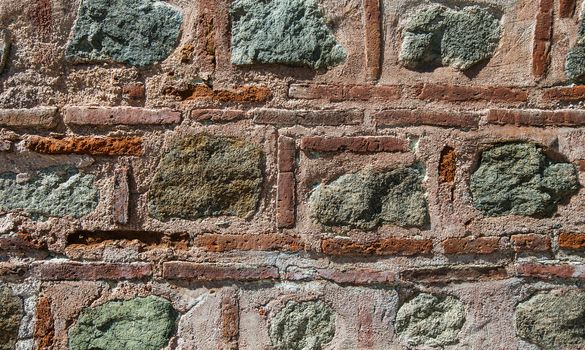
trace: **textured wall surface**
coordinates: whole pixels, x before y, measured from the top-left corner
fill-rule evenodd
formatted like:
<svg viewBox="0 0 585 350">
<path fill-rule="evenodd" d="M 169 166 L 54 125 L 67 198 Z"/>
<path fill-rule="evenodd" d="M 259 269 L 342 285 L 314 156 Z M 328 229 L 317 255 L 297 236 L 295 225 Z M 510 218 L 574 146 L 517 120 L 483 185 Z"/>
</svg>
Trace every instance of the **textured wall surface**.
<svg viewBox="0 0 585 350">
<path fill-rule="evenodd" d="M 317 350 L 322 349 L 585 350 L 585 85 L 585 10 L 581 0 L 43 0 L 0 0 L 0 350 L 143 350 L 246 349 Z"/>
</svg>

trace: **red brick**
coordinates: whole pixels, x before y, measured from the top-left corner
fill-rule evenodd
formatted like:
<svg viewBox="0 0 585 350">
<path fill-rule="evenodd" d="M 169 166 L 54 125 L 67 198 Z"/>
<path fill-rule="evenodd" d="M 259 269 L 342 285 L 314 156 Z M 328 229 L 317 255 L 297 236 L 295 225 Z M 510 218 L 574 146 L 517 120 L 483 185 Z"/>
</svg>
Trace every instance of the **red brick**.
<svg viewBox="0 0 585 350">
<path fill-rule="evenodd" d="M 576 4 L 576 0 L 560 0 L 559 9 L 559 16 L 562 18 L 569 18 L 573 16 L 575 12 Z"/>
<path fill-rule="evenodd" d="M 569 250 L 585 250 L 585 234 L 571 233 L 562 233 L 559 235 L 558 242 L 559 248 Z"/>
<path fill-rule="evenodd" d="M 247 85 L 238 87 L 233 89 L 215 89 L 205 84 L 197 84 L 185 90 L 178 91 L 172 88 L 165 89 L 164 93 L 168 95 L 175 95 L 179 97 L 183 100 L 192 101 L 203 101 L 223 103 L 235 102 L 244 103 L 259 103 L 269 101 L 273 96 L 271 90 L 264 86 Z"/>
<path fill-rule="evenodd" d="M 303 250 L 303 244 L 298 238 L 287 235 L 273 234 L 259 234 L 255 235 L 249 234 L 236 235 L 218 234 L 208 234 L 195 237 L 194 243 L 195 245 L 211 252 L 223 252 L 236 250 L 245 251 L 284 251 L 295 252 Z"/>
<path fill-rule="evenodd" d="M 518 235 L 514 235 L 510 238 L 513 243 L 513 247 L 515 252 L 545 252 L 551 250 L 551 238 L 545 235 L 529 234 L 520 234 Z"/>
<path fill-rule="evenodd" d="M 29 150 L 40 153 L 49 154 L 84 154 L 97 156 L 101 155 L 108 156 L 118 156 L 123 155 L 138 156 L 142 155 L 142 137 L 68 137 L 60 139 L 46 137 L 32 136 L 27 139 L 26 144 Z"/>
<path fill-rule="evenodd" d="M 363 0 L 364 14 L 365 44 L 366 48 L 365 53 L 366 64 L 365 62 L 366 74 L 366 78 L 370 81 L 377 81 L 379 78 L 381 70 L 382 54 L 382 20 L 380 0 Z"/>
<path fill-rule="evenodd" d="M 354 125 L 362 123 L 364 115 L 362 111 L 352 110 L 296 110 L 270 109 L 255 109 L 249 113 L 254 117 L 254 122 L 258 124 L 265 124 L 285 126 L 292 126 L 296 125 L 313 126 L 329 125 L 333 126 L 344 125 Z"/>
<path fill-rule="evenodd" d="M 310 137 L 304 137 L 301 141 L 301 150 L 309 152 L 347 152 L 362 153 L 385 152 L 409 152 L 409 141 L 393 137 L 328 137 L 312 136 Z"/>
<path fill-rule="evenodd" d="M 24 233 L 20 233 L 15 236 L 5 237 L 0 238 L 0 251 L 7 254 L 14 256 L 28 256 L 33 255 L 40 258 L 45 258 L 48 254 L 47 249 L 45 245 L 34 241 L 30 236 Z"/>
<path fill-rule="evenodd" d="M 278 172 L 292 172 L 295 170 L 296 156 L 296 143 L 294 139 L 286 136 L 280 136 L 278 142 Z"/>
<path fill-rule="evenodd" d="M 534 33 L 532 73 L 537 78 L 543 77 L 547 72 L 550 61 L 550 55 L 553 20 L 553 0 L 540 0 L 539 11 L 536 16 L 536 21 Z"/>
<path fill-rule="evenodd" d="M 311 84 L 292 84 L 289 88 L 289 97 L 299 99 L 324 99 L 334 102 L 347 101 L 359 101 L 380 100 L 387 101 L 398 100 L 402 94 L 400 86 L 378 85 L 333 85 Z"/>
<path fill-rule="evenodd" d="M 122 94 L 126 96 L 128 98 L 132 100 L 141 100 L 145 98 L 145 88 L 144 84 L 140 83 L 135 83 L 137 84 L 132 84 L 126 85 L 122 87 Z"/>
<path fill-rule="evenodd" d="M 40 296 L 37 302 L 35 313 L 35 323 L 34 336 L 36 340 L 37 349 L 49 349 L 53 343 L 53 339 L 55 335 L 53 317 L 51 307 L 51 299 L 45 296 Z"/>
<path fill-rule="evenodd" d="M 167 279 L 176 280 L 184 279 L 188 280 L 211 281 L 245 281 L 268 280 L 275 280 L 279 278 L 278 268 L 271 266 L 259 266 L 237 265 L 225 265 L 205 264 L 175 261 L 176 262 L 165 262 L 163 265 L 163 277 Z"/>
<path fill-rule="evenodd" d="M 567 264 L 559 263 L 552 264 L 529 262 L 525 262 L 516 264 L 515 268 L 517 276 L 523 277 L 540 278 L 548 279 L 561 278 L 573 278 L 576 271 L 575 266 Z"/>
<path fill-rule="evenodd" d="M 176 124 L 181 122 L 181 112 L 164 109 L 157 110 L 134 107 L 100 107 L 74 106 L 72 107 L 65 107 L 63 110 L 65 123 L 72 125 L 132 125 L 153 125 Z"/>
<path fill-rule="evenodd" d="M 325 280 L 340 284 L 358 285 L 381 284 L 394 283 L 397 278 L 396 273 L 392 271 L 384 271 L 365 268 L 330 269 L 320 269 L 322 268 L 312 269 L 299 268 L 296 270 L 288 270 L 285 274 L 285 279 L 292 281 L 308 281 Z"/>
<path fill-rule="evenodd" d="M 26 128 L 30 128 L 51 129 L 57 126 L 58 122 L 57 108 L 53 107 L 37 107 L 39 108 L 27 109 L 0 109 L 0 127 Z"/>
<path fill-rule="evenodd" d="M 325 239 L 321 241 L 321 248 L 323 253 L 328 255 L 339 256 L 351 255 L 358 256 L 365 256 L 370 255 L 374 256 L 395 255 L 409 256 L 418 255 L 426 255 L 431 253 L 433 246 L 432 240 L 425 239 L 390 238 L 367 243 L 359 243 L 348 239 L 337 238 L 333 239 Z"/>
<path fill-rule="evenodd" d="M 115 169 L 114 174 L 114 185 L 112 197 L 112 202 L 111 206 L 112 214 L 115 223 L 120 224 L 125 224 L 128 222 L 129 208 L 129 197 L 130 193 L 128 180 L 129 174 L 129 168 L 125 166 Z"/>
<path fill-rule="evenodd" d="M 585 110 L 568 110 L 570 109 L 552 111 L 542 110 L 527 110 L 505 109 L 494 109 L 489 111 L 487 119 L 488 123 L 500 125 L 532 126 L 537 127 L 555 126 L 564 127 L 576 127 L 585 125 Z"/>
<path fill-rule="evenodd" d="M 525 90 L 498 86 L 475 86 L 453 85 L 429 84 L 425 84 L 417 97 L 420 99 L 433 101 L 466 102 L 464 103 L 481 101 L 486 102 L 526 102 L 528 99 L 528 94 Z"/>
<path fill-rule="evenodd" d="M 289 172 L 278 173 L 277 188 L 277 207 L 276 216 L 278 228 L 290 228 L 295 226 L 295 210 L 296 196 L 295 197 L 296 188 L 295 173 Z"/>
<path fill-rule="evenodd" d="M 113 263 L 89 263 L 67 262 L 58 262 L 45 262 L 38 264 L 34 267 L 34 271 L 37 278 L 44 281 L 71 280 L 86 280 L 90 281 L 103 280 L 133 280 L 146 278 L 152 276 L 152 268 L 150 264 L 142 263 L 123 264 Z"/>
<path fill-rule="evenodd" d="M 509 278 L 505 268 L 500 266 L 443 266 L 439 267 L 421 268 L 404 270 L 400 274 L 400 280 L 409 282 L 433 284 L 441 284 L 465 282 L 473 282 L 499 280 Z"/>
<path fill-rule="evenodd" d="M 226 287 L 221 290 L 221 318 L 220 329 L 224 347 L 220 347 L 221 349 L 230 350 L 234 350 L 238 349 L 239 327 L 239 322 L 240 314 L 239 305 L 238 288 Z"/>
<path fill-rule="evenodd" d="M 200 122 L 210 121 L 213 122 L 230 122 L 240 120 L 246 118 L 245 112 L 241 110 L 234 110 L 212 109 L 195 109 L 190 112 L 190 119 Z"/>
<path fill-rule="evenodd" d="M 479 124 L 479 116 L 475 114 L 455 111 L 451 112 L 423 109 L 411 110 L 385 110 L 375 113 L 373 116 L 374 123 L 379 126 L 390 127 L 398 127 L 421 126 L 452 127 L 464 129 L 477 129 Z"/>
<path fill-rule="evenodd" d="M 577 86 L 563 87 L 557 87 L 545 89 L 543 93 L 543 99 L 547 101 L 572 102 L 577 102 L 585 100 L 585 85 L 575 85 Z"/>
<path fill-rule="evenodd" d="M 480 237 L 476 238 L 468 237 L 463 238 L 450 238 L 443 241 L 442 244 L 445 254 L 450 255 L 482 254 L 491 254 L 497 252 L 500 247 L 500 237 Z"/>
</svg>

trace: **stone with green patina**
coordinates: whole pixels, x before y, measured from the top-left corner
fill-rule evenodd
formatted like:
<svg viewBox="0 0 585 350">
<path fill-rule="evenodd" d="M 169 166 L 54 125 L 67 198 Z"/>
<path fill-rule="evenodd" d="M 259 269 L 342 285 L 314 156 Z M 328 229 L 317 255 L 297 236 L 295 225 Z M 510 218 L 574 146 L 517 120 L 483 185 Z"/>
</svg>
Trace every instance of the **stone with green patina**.
<svg viewBox="0 0 585 350">
<path fill-rule="evenodd" d="M 111 301 L 96 307 L 86 309 L 82 311 L 77 322 L 69 331 L 69 350 L 160 350 L 166 347 L 176 327 L 177 314 L 169 301 L 155 296 L 143 297 L 122 301 Z"/>
<path fill-rule="evenodd" d="M 544 350 L 571 349 L 580 349 L 585 347 L 585 292 L 574 290 L 570 291 L 555 291 L 544 293 L 539 293 L 517 306 L 515 318 L 517 335 L 523 339 L 538 346 Z"/>
<path fill-rule="evenodd" d="M 3 29 L 0 29 L 0 74 L 3 72 L 8 60 L 10 49 L 11 44 L 9 35 L 7 30 Z"/>
<path fill-rule="evenodd" d="M 271 319 L 270 330 L 270 337 L 274 349 L 279 350 L 319 350 L 333 339 L 335 334 L 335 313 L 329 306 L 321 301 L 312 301 L 300 302 L 290 301 Z"/>
<path fill-rule="evenodd" d="M 179 10 L 165 2 L 156 0 L 82 0 L 71 39 L 66 50 L 66 57 L 73 61 L 106 62 L 110 61 L 124 63 L 136 66 L 147 66 L 167 58 L 176 45 L 182 22 L 182 15 Z"/>
<path fill-rule="evenodd" d="M 13 295 L 9 289 L 4 287 L 0 287 L 0 350 L 13 350 L 18 339 L 18 334 L 21 322 L 24 315 L 22 300 L 17 296 Z"/>
<path fill-rule="evenodd" d="M 337 41 L 326 24 L 324 16 L 315 0 L 236 0 L 232 3 L 230 12 L 232 23 L 232 63 L 237 65 L 264 64 L 282 64 L 294 66 L 305 66 L 316 69 L 333 67 L 346 59 L 346 51 Z"/>
<path fill-rule="evenodd" d="M 18 174 L 10 172 L 0 174 L 0 211 L 9 211 L 22 210 L 29 214 L 33 219 L 44 219 L 48 217 L 61 217 L 70 216 L 78 218 L 88 214 L 96 208 L 99 200 L 99 191 L 94 185 L 95 176 L 80 173 L 78 169 L 71 166 L 55 166 L 42 169 L 32 173 Z"/>
<path fill-rule="evenodd" d="M 458 10 L 437 4 L 430 4 L 412 11 L 408 16 L 403 28 L 403 39 L 399 59 L 402 65 L 411 69 L 422 69 L 441 65 L 450 66 L 459 70 L 467 70 L 492 56 L 500 40 L 501 31 L 499 19 L 489 10 L 478 5 L 468 6 Z"/>
<path fill-rule="evenodd" d="M 149 193 L 149 210 L 152 217 L 162 221 L 166 221 L 175 218 L 191 220 L 207 217 L 220 216 L 238 216 L 244 218 L 249 216 L 255 212 L 260 198 L 263 176 L 262 166 L 264 158 L 263 153 L 258 146 L 238 138 L 215 136 L 203 134 L 177 140 L 162 159 L 154 176 Z"/>
<path fill-rule="evenodd" d="M 382 224 L 393 224 L 405 227 L 420 227 L 425 225 L 428 221 L 426 194 L 422 186 L 422 175 L 419 169 L 410 167 L 396 169 L 385 172 L 362 171 L 362 172 L 343 175 L 329 184 L 321 184 L 313 192 L 310 197 L 310 205 L 313 218 L 322 225 L 333 227 L 343 227 L 370 230 Z"/>
<path fill-rule="evenodd" d="M 576 45 L 572 48 L 568 52 L 565 64 L 565 72 L 568 79 L 572 82 L 581 83 L 585 83 L 585 12 L 581 12 L 583 13 L 583 17 L 579 28 Z M 585 6 L 585 3 L 582 4 Z"/>
<path fill-rule="evenodd" d="M 461 301 L 452 296 L 443 296 L 421 293 L 403 305 L 397 312 L 395 327 L 398 334 L 402 340 L 413 346 L 418 346 L 422 345 L 439 347 L 457 343 L 458 341 L 458 335 L 465 321 L 465 309 Z"/>
<path fill-rule="evenodd" d="M 545 155 L 543 149 L 534 144 L 528 143 L 514 143 L 496 146 L 482 153 L 479 168 L 471 175 L 470 187 L 475 207 L 488 216 L 519 215 L 540 217 L 552 215 L 556 210 L 558 203 L 576 193 L 580 187 L 576 169 L 572 164 L 568 163 L 555 162 Z"/>
</svg>

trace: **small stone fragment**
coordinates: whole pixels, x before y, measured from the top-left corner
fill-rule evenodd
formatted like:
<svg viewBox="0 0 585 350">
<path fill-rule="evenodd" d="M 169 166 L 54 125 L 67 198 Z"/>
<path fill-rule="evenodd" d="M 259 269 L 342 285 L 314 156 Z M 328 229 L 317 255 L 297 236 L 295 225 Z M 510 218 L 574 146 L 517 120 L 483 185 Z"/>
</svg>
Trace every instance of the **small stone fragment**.
<svg viewBox="0 0 585 350">
<path fill-rule="evenodd" d="M 191 220 L 213 216 L 232 216 L 247 217 L 256 210 L 260 196 L 263 179 L 262 167 L 264 156 L 259 147 L 240 139 L 200 134 L 177 141 L 161 161 L 152 183 L 149 195 L 149 210 L 151 215 L 158 220 L 165 221 L 175 218 Z"/>
<path fill-rule="evenodd" d="M 78 169 L 71 166 L 54 166 L 39 170 L 31 174 L 18 174 L 9 172 L 0 174 L 0 211 L 24 210 L 34 219 L 44 219 L 48 217 L 58 217 L 71 216 L 77 218 L 84 216 L 94 210 L 97 206 L 99 198 L 99 191 L 94 186 L 94 176 L 81 174 Z"/>
<path fill-rule="evenodd" d="M 411 69 L 418 69 L 436 65 L 450 66 L 459 70 L 466 70 L 491 57 L 499 42 L 501 32 L 499 20 L 487 9 L 476 5 L 464 7 L 460 10 L 452 9 L 442 5 L 432 4 L 415 10 L 410 14 L 403 28 L 403 41 L 399 59 L 402 65 Z"/>
<path fill-rule="evenodd" d="M 96 307 L 83 310 L 76 324 L 69 332 L 69 349 L 74 350 L 159 350 L 166 347 L 176 327 L 177 314 L 169 301 L 155 296 L 150 296 L 143 298 L 136 298 L 125 301 L 111 301 Z"/>
<path fill-rule="evenodd" d="M 396 318 L 396 330 L 400 337 L 409 344 L 415 346 L 421 345 L 434 346 L 443 346 L 458 343 L 458 334 L 462 327 L 465 321 L 465 310 L 463 304 L 456 298 L 452 296 L 440 296 L 422 293 L 403 305 L 398 311 Z"/>
<path fill-rule="evenodd" d="M 557 205 L 560 201 L 576 193 L 579 188 L 579 183 L 576 169 L 571 163 L 555 163 L 546 156 L 541 148 L 533 144 L 525 143 L 515 143 L 497 146 L 489 150 L 483 152 L 479 167 L 471 177 L 470 186 L 475 207 L 482 211 L 485 215 L 492 216 L 514 215 L 537 216 L 550 216 L 556 211 Z"/>
<path fill-rule="evenodd" d="M 275 350 L 320 350 L 326 344 L 332 341 L 335 334 L 335 313 L 330 307 L 321 301 L 314 301 L 300 302 L 290 301 L 271 319 L 270 332 L 270 337 Z"/>
<path fill-rule="evenodd" d="M 417 227 L 424 226 L 428 220 L 427 204 L 424 190 L 421 183 L 421 173 L 415 168 L 400 168 L 388 172 L 376 173 L 369 171 L 344 175 L 326 185 L 320 185 L 313 193 L 310 198 L 312 216 L 320 223 L 326 226 L 335 226 L 356 228 L 370 230 L 382 224 L 394 224 L 405 227 Z"/>
<path fill-rule="evenodd" d="M 232 29 L 232 63 L 238 65 L 246 65 L 258 63 L 271 64 L 285 64 L 293 66 L 306 66 L 315 69 L 332 67 L 343 61 L 346 57 L 346 51 L 336 40 L 327 26 L 324 17 L 315 0 L 268 0 L 264 1 L 250 0 L 237 0 L 232 3 L 231 9 Z"/>
<path fill-rule="evenodd" d="M 6 65 L 8 58 L 11 44 L 9 35 L 7 30 L 3 29 L 0 29 L 0 74 L 2 73 Z"/>
<path fill-rule="evenodd" d="M 22 300 L 18 297 L 13 295 L 9 289 L 1 286 L 0 291 L 0 350 L 13 350 L 18 338 L 18 333 L 22 319 L 24 315 L 23 310 L 23 305 Z"/>
<path fill-rule="evenodd" d="M 182 22 L 182 15 L 180 11 L 166 2 L 155 0 L 83 0 L 79 8 L 78 17 L 73 30 L 73 36 L 68 45 L 66 53 L 67 58 L 76 61 L 105 62 L 110 61 L 130 64 L 136 66 L 146 66 L 165 59 L 173 50 L 177 42 Z"/>
<path fill-rule="evenodd" d="M 553 350 L 569 348 L 576 349 L 585 346 L 585 293 L 581 291 L 555 291 L 547 293 L 539 293 L 517 306 L 516 311 L 516 328 L 518 336 L 529 342 L 539 346 L 544 350 Z"/>
</svg>

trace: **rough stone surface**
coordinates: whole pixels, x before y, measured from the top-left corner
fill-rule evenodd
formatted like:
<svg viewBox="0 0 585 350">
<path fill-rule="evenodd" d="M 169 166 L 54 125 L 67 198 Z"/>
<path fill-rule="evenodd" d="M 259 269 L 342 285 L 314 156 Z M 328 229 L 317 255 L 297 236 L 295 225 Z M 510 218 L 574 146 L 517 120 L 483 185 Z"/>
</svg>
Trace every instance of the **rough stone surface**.
<svg viewBox="0 0 585 350">
<path fill-rule="evenodd" d="M 364 229 L 372 229 L 381 224 L 394 224 L 405 227 L 424 226 L 428 220 L 427 203 L 424 190 L 421 183 L 421 175 L 419 171 L 413 168 L 400 168 L 388 172 L 376 173 L 369 171 L 344 175 L 326 185 L 320 185 L 313 193 L 310 198 L 312 210 L 312 216 L 320 223 L 327 226 L 342 226 Z"/>
<path fill-rule="evenodd" d="M 259 200 L 263 178 L 262 167 L 264 157 L 262 152 L 257 146 L 240 139 L 200 134 L 177 141 L 163 158 L 154 177 L 149 194 L 149 208 L 151 216 L 164 221 L 174 218 L 191 219 L 222 215 L 246 217 L 255 211 Z"/>
<path fill-rule="evenodd" d="M 126 301 L 111 301 L 94 308 L 85 309 L 81 314 L 76 324 L 71 330 L 69 336 L 69 348 L 77 350 L 159 350 L 166 347 L 176 327 L 177 314 L 169 301 L 153 296 L 142 298 L 137 298 Z"/>
<path fill-rule="evenodd" d="M 490 216 L 513 215 L 538 216 L 550 216 L 556 209 L 558 202 L 575 193 L 579 187 L 576 169 L 571 163 L 555 163 L 546 156 L 541 148 L 533 144 L 526 143 L 502 144 L 483 152 L 479 168 L 471 176 L 470 186 L 475 206 L 486 215 Z"/>
<path fill-rule="evenodd" d="M 517 306 L 515 319 L 517 332 L 520 337 L 547 350 L 566 349 L 564 348 L 576 349 L 585 346 L 585 293 L 581 291 L 568 291 L 562 292 L 555 291 L 548 293 L 539 293 Z"/>
<path fill-rule="evenodd" d="M 449 66 L 461 70 L 466 70 L 492 56 L 500 40 L 500 22 L 489 10 L 479 6 L 467 6 L 458 11 L 442 5 L 433 4 L 414 10 L 408 18 L 403 29 L 403 39 L 400 60 L 403 65 L 411 69 L 426 68 L 430 65 L 440 65 Z"/>
<path fill-rule="evenodd" d="M 97 0 L 83 0 L 80 6 L 77 21 L 73 30 L 74 34 L 67 48 L 66 56 L 73 60 L 102 61 L 114 61 L 139 66 L 146 66 L 165 59 L 172 51 L 176 44 L 182 21 L 182 15 L 179 10 L 164 2 L 153 0 L 119 0 L 115 1 Z"/>
<path fill-rule="evenodd" d="M 280 350 L 320 350 L 324 344 L 330 343 L 335 334 L 335 316 L 334 312 L 331 308 L 321 301 L 298 302 L 290 301 L 274 316 L 271 322 L 270 329 L 270 338 L 275 349 Z"/>
<path fill-rule="evenodd" d="M 94 210 L 98 204 L 99 192 L 94 186 L 94 176 L 81 174 L 76 168 L 69 166 L 54 166 L 39 170 L 35 173 L 30 174 L 26 173 L 18 174 L 9 172 L 0 174 L 0 211 L 25 210 L 33 219 L 43 219 L 49 217 L 59 217 L 70 216 L 78 218 L 83 216 Z"/>
<path fill-rule="evenodd" d="M 565 71 L 567 78 L 571 81 L 580 83 L 585 82 L 585 20 L 582 18 L 578 34 L 578 39 L 576 45 L 568 52 L 565 65 Z"/>
<path fill-rule="evenodd" d="M 231 5 L 232 29 L 232 63 L 239 65 L 244 65 L 257 63 L 284 64 L 295 66 L 307 66 L 315 69 L 331 67 L 338 64 L 346 58 L 345 49 L 338 43 L 326 25 L 324 17 L 315 0 L 271 0 L 267 1 L 245 0 L 237 0 Z"/>
<path fill-rule="evenodd" d="M 20 298 L 14 295 L 6 288 L 0 287 L 0 350 L 12 350 L 17 341 L 20 324 L 23 317 L 23 304 Z"/>
<path fill-rule="evenodd" d="M 411 345 L 443 346 L 451 344 L 457 343 L 458 334 L 465 321 L 465 310 L 463 305 L 457 298 L 450 296 L 440 296 L 422 293 L 403 305 L 398 311 L 396 319 L 396 330 L 402 339 Z"/>
<path fill-rule="evenodd" d="M 10 43 L 11 45 L 10 39 L 8 34 L 8 30 L 0 29 L 0 74 L 2 73 L 6 65 L 8 58 L 10 50 Z"/>
</svg>

